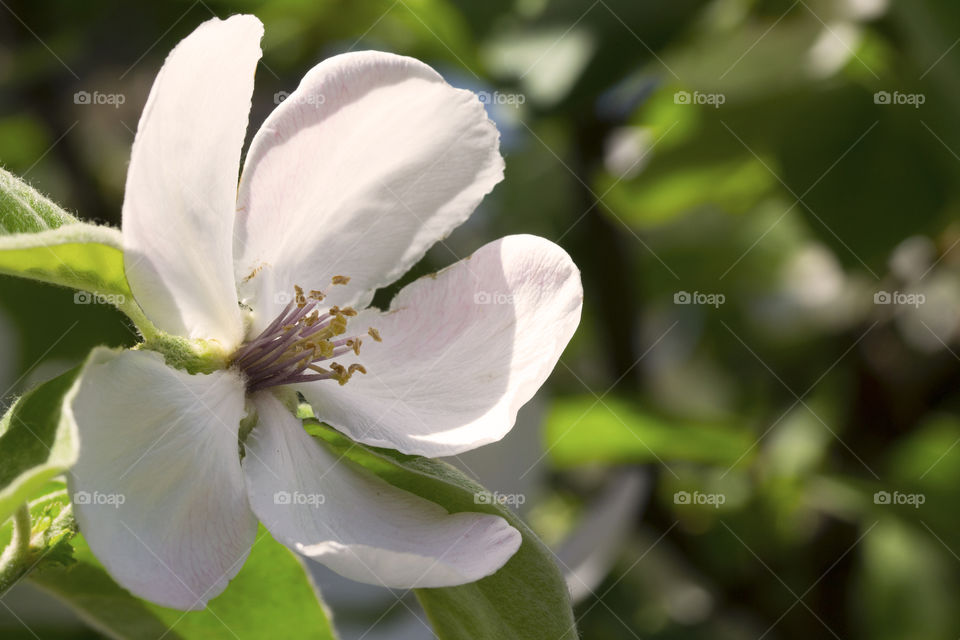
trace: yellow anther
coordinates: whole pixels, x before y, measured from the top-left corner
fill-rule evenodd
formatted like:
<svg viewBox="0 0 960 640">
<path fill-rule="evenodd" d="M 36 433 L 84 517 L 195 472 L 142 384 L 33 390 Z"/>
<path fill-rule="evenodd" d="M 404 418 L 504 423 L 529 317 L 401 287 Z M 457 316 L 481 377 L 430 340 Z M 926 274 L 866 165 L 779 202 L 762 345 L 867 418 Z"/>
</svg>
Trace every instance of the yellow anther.
<svg viewBox="0 0 960 640">
<path fill-rule="evenodd" d="M 341 315 L 338 315 L 331 319 L 329 327 L 332 332 L 332 335 L 340 335 L 345 333 L 347 326 L 347 321 L 345 317 Z"/>
<path fill-rule="evenodd" d="M 350 277 L 346 276 L 336 275 L 332 277 L 331 281 L 333 285 L 346 285 L 350 281 Z"/>
<path fill-rule="evenodd" d="M 330 372 L 340 385 L 345 385 L 354 373 L 358 372 L 366 374 L 366 370 L 361 364 L 352 364 L 349 368 L 345 368 L 344 366 L 334 362 L 329 365 Z"/>
<path fill-rule="evenodd" d="M 246 276 L 243 280 L 243 282 L 248 282 L 258 274 L 263 269 L 264 265 L 260 264 L 251 271 L 251 273 Z"/>
<path fill-rule="evenodd" d="M 350 372 L 345 367 L 335 362 L 328 365 L 335 378 L 341 386 L 346 384 L 350 377 Z"/>
<path fill-rule="evenodd" d="M 334 347 L 332 343 L 328 340 L 323 340 L 317 344 L 316 351 L 325 358 L 328 358 L 332 356 L 334 352 Z"/>
<path fill-rule="evenodd" d="M 298 308 L 303 308 L 306 304 L 306 298 L 304 295 L 303 289 L 298 285 L 294 285 L 296 303 Z"/>
<path fill-rule="evenodd" d="M 317 290 L 311 290 L 309 294 L 309 298 L 316 301 L 321 301 L 325 298 L 325 294 L 321 291 Z"/>
<path fill-rule="evenodd" d="M 349 317 L 353 317 L 357 315 L 359 313 L 351 307 L 346 307 L 340 310 L 340 312 L 344 315 Z"/>
<path fill-rule="evenodd" d="M 373 340 L 377 342 L 383 342 L 379 333 L 376 329 L 372 327 L 368 329 L 368 333 Z"/>
</svg>

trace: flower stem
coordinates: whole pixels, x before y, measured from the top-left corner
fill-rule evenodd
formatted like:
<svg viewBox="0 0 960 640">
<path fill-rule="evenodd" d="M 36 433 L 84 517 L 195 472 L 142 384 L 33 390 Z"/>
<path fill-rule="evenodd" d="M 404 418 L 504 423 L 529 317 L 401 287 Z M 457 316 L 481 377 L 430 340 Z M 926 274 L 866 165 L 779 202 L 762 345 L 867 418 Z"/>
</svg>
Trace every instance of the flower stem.
<svg viewBox="0 0 960 640">
<path fill-rule="evenodd" d="M 16 548 L 17 553 L 21 558 L 29 553 L 29 549 L 31 528 L 31 520 L 28 506 L 24 502 L 16 511 L 14 515 L 14 535 L 12 543 Z"/>
<path fill-rule="evenodd" d="M 26 571 L 30 561 L 31 519 L 28 505 L 24 502 L 16 511 L 13 516 L 13 536 L 9 545 L 0 556 L 0 596 L 4 595 L 8 589 L 12 587 Z"/>
</svg>

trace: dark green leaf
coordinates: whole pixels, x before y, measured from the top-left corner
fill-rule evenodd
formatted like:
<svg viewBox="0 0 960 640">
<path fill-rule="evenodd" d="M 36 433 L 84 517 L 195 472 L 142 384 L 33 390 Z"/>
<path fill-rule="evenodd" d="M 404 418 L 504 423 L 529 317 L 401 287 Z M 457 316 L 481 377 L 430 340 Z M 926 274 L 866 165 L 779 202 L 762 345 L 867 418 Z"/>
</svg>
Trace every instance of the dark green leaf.
<svg viewBox="0 0 960 640">
<path fill-rule="evenodd" d="M 550 551 L 517 516 L 504 506 L 493 504 L 477 504 L 475 496 L 487 491 L 447 463 L 416 456 L 406 456 L 390 450 L 367 447 L 353 442 L 329 427 L 310 420 L 307 430 L 338 454 L 374 473 L 391 484 L 439 504 L 451 512 L 471 511 L 492 513 L 501 516 L 522 533 L 523 542 L 518 552 L 495 574 L 474 583 L 457 587 L 416 590 L 417 596 L 441 640 L 467 639 L 572 640 L 577 637 L 567 587 Z"/>
</svg>

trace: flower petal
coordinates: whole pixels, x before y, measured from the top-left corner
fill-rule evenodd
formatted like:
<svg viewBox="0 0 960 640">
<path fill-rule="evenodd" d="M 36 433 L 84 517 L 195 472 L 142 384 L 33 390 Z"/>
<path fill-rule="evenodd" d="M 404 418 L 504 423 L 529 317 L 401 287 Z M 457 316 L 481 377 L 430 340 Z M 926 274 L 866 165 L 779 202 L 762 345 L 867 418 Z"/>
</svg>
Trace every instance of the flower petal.
<svg viewBox="0 0 960 640">
<path fill-rule="evenodd" d="M 189 338 L 217 339 L 229 350 L 242 339 L 242 327 L 233 272 L 233 228 L 240 157 L 249 113 L 255 67 L 260 56 L 261 23 L 254 16 L 235 16 L 226 20 L 214 19 L 205 22 L 173 49 L 156 79 L 143 112 L 132 151 L 123 210 L 123 228 L 126 273 L 136 299 L 150 319 L 163 331 Z"/>
<path fill-rule="evenodd" d="M 435 275 L 415 281 L 396 296 L 387 314 L 370 309 L 351 320 L 347 330 L 376 327 L 383 342 L 365 338 L 360 353 L 337 359 L 340 364 L 362 363 L 368 374 L 355 374 L 343 387 L 329 380 L 297 385 L 314 409 L 317 417 L 363 443 L 431 457 L 457 454 L 500 439 L 513 427 L 518 409 L 532 397 L 548 377 L 579 323 L 583 295 L 578 270 L 564 250 L 539 236 L 510 236 L 483 246 L 474 255 Z"/>
<path fill-rule="evenodd" d="M 518 550 L 522 535 L 499 516 L 468 512 L 449 514 L 438 505 L 395 487 L 337 458 L 307 434 L 300 423 L 274 395 L 262 391 L 254 397 L 260 420 L 246 441 L 247 454 L 243 462 L 252 508 L 273 536 L 295 550 L 322 563 L 343 576 L 366 583 L 395 588 L 459 586 L 494 573 Z"/>
<path fill-rule="evenodd" d="M 64 413 L 76 422 L 80 445 L 79 458 L 69 477 L 77 522 L 90 547 L 116 581 L 136 595 L 165 606 L 181 609 L 202 609 L 210 599 L 219 594 L 244 563 L 256 533 L 257 521 L 250 510 L 239 461 L 238 440 L 239 421 L 244 417 L 244 389 L 238 376 L 228 371 L 194 376 L 168 367 L 158 353 L 143 351 L 115 352 L 101 347 L 93 352 L 65 402 Z"/>
<path fill-rule="evenodd" d="M 236 244 L 237 274 L 242 296 L 255 309 L 254 330 L 262 329 L 288 301 L 294 284 L 328 291 L 330 304 L 365 306 L 373 290 L 394 281 L 423 256 L 427 249 L 464 221 L 503 175 L 503 161 L 498 150 L 499 134 L 475 94 L 451 87 L 431 68 L 415 59 L 371 51 L 336 55 L 313 68 L 293 93 L 269 116 L 253 140 L 240 183 Z M 332 275 L 351 277 L 350 284 L 329 289 Z"/>
</svg>

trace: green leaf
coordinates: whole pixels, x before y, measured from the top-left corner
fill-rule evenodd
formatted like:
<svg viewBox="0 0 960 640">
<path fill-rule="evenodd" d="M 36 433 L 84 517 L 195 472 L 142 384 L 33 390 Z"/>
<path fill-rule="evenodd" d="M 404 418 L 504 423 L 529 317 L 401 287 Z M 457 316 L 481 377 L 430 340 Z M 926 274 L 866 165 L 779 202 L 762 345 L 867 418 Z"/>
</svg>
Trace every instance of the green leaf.
<svg viewBox="0 0 960 640">
<path fill-rule="evenodd" d="M 28 567 L 69 566 L 74 563 L 70 541 L 76 534 L 75 524 L 69 507 L 70 502 L 65 483 L 61 480 L 55 480 L 48 483 L 39 493 L 40 497 L 29 502 L 29 511 L 31 522 L 31 556 Z M 5 548 L 13 539 L 13 519 L 8 519 L 0 528 L 0 548 Z"/>
<path fill-rule="evenodd" d="M 546 446 L 553 461 L 559 468 L 591 463 L 639 463 L 663 461 L 685 461 L 720 464 L 730 464 L 747 457 L 755 440 L 749 431 L 723 424 L 709 424 L 669 420 L 640 411 L 629 403 L 613 398 L 606 398 L 601 402 L 591 395 L 555 401 L 546 423 Z"/>
<path fill-rule="evenodd" d="M 75 303 L 80 304 L 105 303 L 114 305 L 129 316 L 146 337 L 156 335 L 156 330 L 143 314 L 130 289 L 126 278 L 121 233 L 115 229 L 82 223 L 71 223 L 55 229 L 0 237 L 0 273 L 83 290 L 75 295 Z"/>
<path fill-rule="evenodd" d="M 367 447 L 352 441 L 333 429 L 314 421 L 308 421 L 307 431 L 345 459 L 372 472 L 393 485 L 437 503 L 451 512 L 486 512 L 501 516 L 521 532 L 523 539 L 520 549 L 497 573 L 474 583 L 456 587 L 416 590 L 417 596 L 433 625 L 435 633 L 442 640 L 465 639 L 574 640 L 577 636 L 567 587 L 550 551 L 514 513 L 499 504 L 476 504 L 476 495 L 487 493 L 485 489 L 445 462 L 414 456 L 406 456 L 390 450 Z"/>
<path fill-rule="evenodd" d="M 860 637 L 868 637 L 874 640 L 893 640 L 903 638 L 954 638 L 958 620 L 955 601 L 955 578 L 953 553 L 921 526 L 911 527 L 896 518 L 887 516 L 877 522 L 863 537 L 852 583 L 856 588 L 852 590 L 854 622 Z"/>
<path fill-rule="evenodd" d="M 125 276 L 120 233 L 114 229 L 81 223 L 77 223 L 50 230 L 33 233 L 0 237 L 0 274 L 12 275 L 75 288 L 110 297 L 110 301 L 120 306 L 133 299 Z"/>
<path fill-rule="evenodd" d="M 61 420 L 62 397 L 68 392 L 80 369 L 76 368 L 35 388 L 17 400 L 0 421 L 0 513 L 0 522 L 4 521 L 21 505 L 36 495 L 54 477 L 63 473 L 77 460 L 77 437 L 72 420 Z"/>
<path fill-rule="evenodd" d="M 301 638 L 332 640 L 335 636 L 317 592 L 299 559 L 285 547 L 277 542 L 261 527 L 250 555 L 240 572 L 232 581 L 225 592 L 210 602 L 205 610 L 184 612 L 166 608 L 138 599 L 116 584 L 94 556 L 82 536 L 77 536 L 73 541 L 75 564 L 70 568 L 48 568 L 29 574 L 30 581 L 64 601 L 94 628 L 111 637 L 180 639 Z"/>
<path fill-rule="evenodd" d="M 0 235 L 24 233 L 33 233 L 59 227 L 66 224 L 77 222 L 77 219 L 64 211 L 54 203 L 31 187 L 26 183 L 4 169 L 0 167 Z"/>
<path fill-rule="evenodd" d="M 602 193 L 610 192 L 607 198 L 611 210 L 625 212 L 627 222 L 642 227 L 654 227 L 701 207 L 714 206 L 730 213 L 741 214 L 749 211 L 775 187 L 776 180 L 760 159 L 748 155 L 733 159 L 709 159 L 695 164 L 686 157 L 682 166 L 672 163 L 673 157 L 661 158 L 635 180 L 627 181 L 611 175 L 601 179 L 599 183 Z"/>
<path fill-rule="evenodd" d="M 78 289 L 89 293 L 78 293 L 74 300 L 79 304 L 98 302 L 113 304 L 130 317 L 147 338 L 158 332 L 145 317 L 130 290 L 125 274 L 121 233 L 113 228 L 82 223 L 12 174 L 0 168 L 0 273 Z"/>
</svg>

